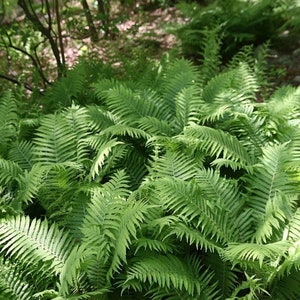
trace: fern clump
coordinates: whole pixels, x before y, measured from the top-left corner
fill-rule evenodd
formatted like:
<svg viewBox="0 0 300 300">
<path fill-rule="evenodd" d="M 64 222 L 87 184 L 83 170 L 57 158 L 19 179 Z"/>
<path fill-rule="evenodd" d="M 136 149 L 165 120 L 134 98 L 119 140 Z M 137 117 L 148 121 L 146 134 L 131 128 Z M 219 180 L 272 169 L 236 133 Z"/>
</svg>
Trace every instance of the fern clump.
<svg viewBox="0 0 300 300">
<path fill-rule="evenodd" d="M 18 104 L 12 95 L 6 94 L 1 99 L 0 106 L 3 110 L 0 157 L 0 261 L 2 271 L 0 278 L 1 296 L 13 299 L 232 299 L 296 299 L 300 298 L 299 279 L 299 238 L 300 219 L 299 200 L 300 145 L 299 126 L 299 88 L 284 87 L 271 94 L 263 94 L 265 78 L 264 67 L 251 54 L 251 48 L 245 48 L 223 69 L 211 64 L 218 62 L 218 50 L 199 67 L 183 59 L 171 62 L 163 61 L 135 81 L 97 76 L 86 86 L 86 78 L 81 75 L 72 83 L 79 86 L 70 95 L 67 89 L 72 87 L 66 77 L 52 90 L 61 95 L 68 94 L 68 106 L 50 113 L 42 113 L 33 119 L 22 117 L 18 110 Z M 93 100 L 85 105 L 80 104 L 80 96 L 87 92 Z M 267 95 L 263 102 L 257 100 L 258 95 Z"/>
</svg>

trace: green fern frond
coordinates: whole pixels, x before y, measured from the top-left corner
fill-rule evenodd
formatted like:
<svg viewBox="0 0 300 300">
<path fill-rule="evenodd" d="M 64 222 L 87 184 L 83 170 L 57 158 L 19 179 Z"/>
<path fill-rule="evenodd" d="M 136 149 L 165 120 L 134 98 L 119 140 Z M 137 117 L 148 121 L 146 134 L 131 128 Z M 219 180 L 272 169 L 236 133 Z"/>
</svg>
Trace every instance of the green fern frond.
<svg viewBox="0 0 300 300">
<path fill-rule="evenodd" d="M 76 157 L 76 134 L 73 130 L 68 120 L 58 113 L 57 115 L 48 115 L 44 117 L 41 121 L 41 126 L 37 129 L 36 136 L 34 139 L 34 149 L 35 161 L 47 165 L 55 163 L 61 163 L 69 161 L 74 161 L 74 157 Z"/>
<path fill-rule="evenodd" d="M 105 264 L 110 264 L 107 273 L 107 278 L 113 277 L 113 273 L 118 272 L 122 263 L 126 262 L 126 252 L 132 240 L 136 238 L 136 232 L 145 217 L 147 210 L 147 205 L 142 202 L 136 202 L 134 199 L 126 201 L 130 193 L 128 189 L 128 184 L 125 172 L 122 171 L 117 173 L 113 179 L 100 188 L 96 190 L 87 209 L 86 216 L 82 226 L 83 240 L 89 247 L 93 247 L 101 261 Z"/>
<path fill-rule="evenodd" d="M 200 66 L 201 78 L 201 83 L 204 85 L 210 80 L 217 75 L 220 69 L 221 61 L 220 50 L 221 44 L 221 40 L 218 35 L 218 29 L 216 28 L 212 30 L 204 30 L 199 34 L 203 35 L 201 46 L 200 54 L 202 55 L 202 59 L 199 61 L 203 64 Z"/>
<path fill-rule="evenodd" d="M 239 263 L 245 262 L 247 265 L 247 261 L 257 261 L 262 268 L 264 262 L 265 263 L 270 264 L 278 259 L 278 257 L 284 257 L 286 254 L 290 246 L 290 243 L 286 241 L 279 241 L 272 243 L 267 244 L 251 243 L 229 243 L 227 248 L 224 253 L 224 257 L 229 260 L 234 264 Z"/>
<path fill-rule="evenodd" d="M 185 240 L 188 244 L 192 246 L 193 244 L 197 250 L 200 249 L 211 253 L 215 251 L 220 251 L 223 249 L 218 244 L 209 238 L 206 238 L 198 229 L 192 228 L 187 225 L 183 222 L 178 222 L 171 225 L 170 232 L 167 236 L 170 236 L 175 235 L 179 241 Z"/>
<path fill-rule="evenodd" d="M 97 149 L 97 153 L 90 170 L 90 177 L 93 179 L 100 174 L 102 168 L 105 162 L 105 161 L 110 154 L 113 149 L 114 148 L 123 143 L 121 142 L 116 139 L 107 140 L 102 136 L 93 136 L 88 139 L 88 143 L 90 144 L 92 148 Z"/>
<path fill-rule="evenodd" d="M 14 140 L 17 134 L 17 130 L 19 118 L 17 114 L 18 110 L 17 106 L 16 101 L 11 93 L 5 93 L 0 100 L 0 141 L 1 139 L 0 148 L 0 156 L 4 157 L 7 153 L 8 142 L 9 143 Z"/>
<path fill-rule="evenodd" d="M 290 159 L 289 149 L 287 144 L 280 145 L 270 146 L 264 149 L 264 153 L 260 163 L 254 169 L 255 176 L 247 176 L 246 178 L 248 190 L 247 204 L 254 210 L 257 217 L 257 234 L 256 239 L 259 241 L 264 241 L 271 236 L 272 232 L 270 226 L 273 227 L 277 224 L 276 220 L 280 220 L 288 219 L 291 215 L 294 204 L 295 198 L 297 194 L 295 185 L 286 170 L 286 165 Z"/>
<path fill-rule="evenodd" d="M 177 94 L 174 99 L 175 101 L 175 126 L 178 128 L 177 131 L 179 134 L 183 129 L 183 128 L 193 122 L 197 122 L 199 115 L 204 103 L 201 97 L 201 93 L 198 87 L 194 86 L 189 87 L 185 88 L 178 93 Z"/>
<path fill-rule="evenodd" d="M 205 102 L 210 103 L 214 103 L 216 100 L 220 103 L 226 104 L 224 100 L 229 99 L 234 102 L 245 101 L 252 101 L 256 99 L 256 93 L 259 88 L 255 77 L 248 66 L 244 63 L 240 63 L 239 67 L 235 69 L 222 73 L 209 81 L 203 90 L 203 98 Z M 227 98 L 223 97 L 227 95 Z"/>
<path fill-rule="evenodd" d="M 221 243 L 226 242 L 229 240 L 230 233 L 227 227 L 229 214 L 220 213 L 217 205 L 213 206 L 209 199 L 207 199 L 202 195 L 201 186 L 193 182 L 186 182 L 180 179 L 171 178 L 159 179 L 155 185 L 156 189 L 157 197 L 159 199 L 162 206 L 167 212 L 177 216 L 184 222 L 188 222 L 192 227 L 196 228 L 208 239 L 212 241 Z"/>
<path fill-rule="evenodd" d="M 126 276 L 127 278 L 123 285 L 123 290 L 130 288 L 135 281 L 138 281 L 151 286 L 156 285 L 160 288 L 165 288 L 171 291 L 175 289 L 179 291 L 184 291 L 188 295 L 196 297 L 202 296 L 206 299 L 217 299 L 215 292 L 215 286 L 211 283 L 212 274 L 206 270 L 200 275 L 201 266 L 198 260 L 180 260 L 177 256 L 169 255 L 164 256 L 160 255 L 154 255 L 156 256 L 144 257 L 135 262 L 130 266 Z M 209 294 L 213 295 L 216 298 L 212 298 Z"/>
<path fill-rule="evenodd" d="M 17 261 L 25 266 L 28 265 L 41 263 L 46 265 L 48 272 L 59 275 L 69 254 L 74 245 L 74 243 L 66 233 L 58 229 L 54 223 L 49 227 L 47 220 L 41 221 L 36 219 L 30 220 L 29 217 L 17 216 L 18 217 L 1 220 L 0 225 L 0 236 L 1 252 Z"/>
<path fill-rule="evenodd" d="M 91 128 L 95 130 L 96 132 L 100 132 L 104 129 L 114 125 L 117 121 L 117 119 L 112 113 L 108 111 L 104 108 L 99 106 L 90 106 L 86 109 L 88 109 L 89 118 L 90 120 L 90 124 Z"/>
<path fill-rule="evenodd" d="M 30 171 L 25 170 L 23 174 L 19 176 L 19 184 L 18 195 L 16 199 L 13 203 L 16 203 L 17 207 L 21 208 L 23 203 L 27 205 L 37 194 L 45 178 L 45 174 L 47 170 L 47 168 L 38 164 L 34 164 Z M 18 205 L 17 202 L 21 202 Z"/>
<path fill-rule="evenodd" d="M 0 299 L 4 300 L 8 299 L 13 300 L 26 300 L 31 299 L 34 291 L 32 285 L 24 279 L 23 274 L 18 272 L 18 267 L 9 261 L 4 262 L 1 257 L 0 268 L 1 266 L 0 285 Z"/>
<path fill-rule="evenodd" d="M 19 176 L 22 174 L 22 170 L 18 164 L 12 161 L 6 160 L 0 158 L 0 171 L 1 169 L 0 176 L 0 183 L 4 185 L 10 183 L 15 180 L 17 181 Z"/>
<path fill-rule="evenodd" d="M 153 178 L 161 178 L 170 177 L 179 178 L 184 180 L 188 180 L 193 178 L 196 174 L 196 168 L 194 160 L 181 153 L 178 151 L 173 151 L 175 152 L 168 151 L 164 156 L 156 158 L 151 165 L 150 172 L 149 176 Z"/>
<path fill-rule="evenodd" d="M 211 128 L 205 126 L 201 126 L 194 124 L 185 129 L 184 133 L 186 137 L 190 137 L 195 138 L 195 142 L 198 144 L 199 148 L 212 156 L 220 157 L 227 160 L 229 159 L 240 163 L 240 167 L 250 168 L 253 164 L 254 160 L 243 145 L 239 141 L 236 137 L 225 132 L 217 129 Z"/>
<path fill-rule="evenodd" d="M 174 100 L 177 95 L 185 89 L 196 84 L 199 80 L 199 76 L 197 68 L 192 65 L 192 63 L 185 60 L 177 60 L 169 64 L 165 71 L 165 77 L 161 87 L 166 109 L 167 109 L 170 117 L 174 116 L 176 113 L 176 109 Z"/>
<path fill-rule="evenodd" d="M 74 143 L 76 146 L 76 155 L 75 153 L 76 162 L 80 163 L 87 159 L 88 155 L 88 150 L 86 140 L 90 133 L 90 129 L 88 121 L 89 121 L 88 109 L 73 105 L 62 113 L 66 120 L 69 124 L 71 131 L 75 134 Z"/>
<path fill-rule="evenodd" d="M 175 134 L 174 130 L 169 122 L 165 120 L 160 120 L 154 117 L 144 117 L 139 119 L 139 128 L 144 131 L 151 135 L 171 136 Z"/>
<path fill-rule="evenodd" d="M 16 163 L 24 170 L 30 170 L 33 165 L 33 145 L 30 141 L 22 140 L 19 142 L 17 142 L 12 145 L 8 154 L 8 159 L 15 162 Z"/>
<path fill-rule="evenodd" d="M 115 124 L 103 130 L 101 133 L 102 134 L 110 136 L 128 136 L 133 138 L 136 139 L 142 138 L 146 140 L 151 137 L 144 131 L 135 127 L 128 126 L 123 124 Z"/>
</svg>

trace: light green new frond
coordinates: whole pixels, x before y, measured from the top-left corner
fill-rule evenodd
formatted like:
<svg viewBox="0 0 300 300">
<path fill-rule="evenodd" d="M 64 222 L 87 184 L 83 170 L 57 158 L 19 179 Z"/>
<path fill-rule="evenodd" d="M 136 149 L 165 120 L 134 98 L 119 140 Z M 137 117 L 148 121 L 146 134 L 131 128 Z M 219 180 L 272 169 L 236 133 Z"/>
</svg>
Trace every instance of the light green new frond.
<svg viewBox="0 0 300 300">
<path fill-rule="evenodd" d="M 33 145 L 30 141 L 22 140 L 20 142 L 16 142 L 12 145 L 8 154 L 8 159 L 15 162 L 16 163 L 24 170 L 29 170 L 33 165 Z"/>
<path fill-rule="evenodd" d="M 47 165 L 55 163 L 62 163 L 68 161 L 74 161 L 74 157 L 76 157 L 76 134 L 73 130 L 69 123 L 60 113 L 56 115 L 48 115 L 44 117 L 41 121 L 41 126 L 37 129 L 36 136 L 34 139 L 34 149 L 35 161 Z"/>
<path fill-rule="evenodd" d="M 100 188 L 95 190 L 86 212 L 86 216 L 83 222 L 82 230 L 84 243 L 95 252 L 101 261 L 109 267 L 107 271 L 107 278 L 112 277 L 114 273 L 118 271 L 122 263 L 126 262 L 126 253 L 133 239 L 136 239 L 136 231 L 140 226 L 144 219 L 147 211 L 147 206 L 145 203 L 127 199 L 130 193 L 128 189 L 128 181 L 124 171 L 117 173 L 114 178 Z"/>
<path fill-rule="evenodd" d="M 219 243 L 227 242 L 229 239 L 230 231 L 227 227 L 229 214 L 223 212 L 221 208 L 211 202 L 210 199 L 206 199 L 203 195 L 201 189 L 201 185 L 199 185 L 194 182 L 186 182 L 180 179 L 170 178 L 157 180 L 155 187 L 156 187 L 157 198 L 160 199 L 160 205 L 169 213 L 178 216 L 178 218 L 196 228 L 207 238 Z"/>
<path fill-rule="evenodd" d="M 209 154 L 209 155 L 240 163 L 240 168 L 250 168 L 253 163 L 253 157 L 248 153 L 246 149 L 239 141 L 236 137 L 225 132 L 220 130 L 204 126 L 193 124 L 185 129 L 184 136 L 195 138 L 195 142 L 197 143 L 201 150 Z"/>
<path fill-rule="evenodd" d="M 223 99 L 230 95 L 227 93 L 229 92 L 231 96 L 226 98 L 232 102 L 233 102 L 256 100 L 256 93 L 258 90 L 258 85 L 256 79 L 253 74 L 249 67 L 245 63 L 240 63 L 236 69 L 230 70 L 217 76 L 210 80 L 204 88 L 203 93 L 203 98 L 205 102 L 210 103 L 214 103 L 216 100 L 220 103 L 226 104 Z"/>
<path fill-rule="evenodd" d="M 267 244 L 251 243 L 229 243 L 227 248 L 224 253 L 224 258 L 230 260 L 233 264 L 245 262 L 247 265 L 247 261 L 257 261 L 262 268 L 264 262 L 269 264 L 276 260 L 279 257 L 284 257 L 290 246 L 290 243 L 286 241 L 279 241 L 272 243 Z"/>
<path fill-rule="evenodd" d="M 1 268 L 0 283 L 0 299 L 3 300 L 9 299 L 10 300 L 26 300 L 31 299 L 33 293 L 33 289 L 29 282 L 26 282 L 23 277 L 24 277 L 22 273 L 18 272 L 17 266 L 9 261 L 4 262 L 1 257 L 0 268 Z"/>
<path fill-rule="evenodd" d="M 235 181 L 227 179 L 220 177 L 220 173 L 210 169 L 201 169 L 200 171 L 199 169 L 195 178 L 196 182 L 200 185 L 202 195 L 213 203 L 218 205 L 223 208 L 232 216 L 237 216 L 240 210 L 244 203 L 240 197 L 240 192 Z"/>
<path fill-rule="evenodd" d="M 151 96 L 151 94 L 139 93 L 133 91 L 126 86 L 119 84 L 110 89 L 106 91 L 105 96 L 105 102 L 109 111 L 114 115 L 124 124 L 129 126 L 133 126 L 137 125 L 138 119 L 148 116 L 152 116 L 156 117 L 160 115 L 159 108 L 159 102 L 156 98 Z"/>
<path fill-rule="evenodd" d="M 139 202 L 129 201 L 124 207 L 120 216 L 119 214 L 120 222 L 119 227 L 115 233 L 114 241 L 113 246 L 113 254 L 111 258 L 111 264 L 107 276 L 112 277 L 114 273 L 119 271 L 122 263 L 127 261 L 127 257 L 126 253 L 131 244 L 133 239 L 136 239 L 137 230 L 143 222 L 147 211 L 147 206 L 144 202 Z"/>
<path fill-rule="evenodd" d="M 109 156 L 113 150 L 113 149 L 122 144 L 123 143 L 116 140 L 118 139 L 114 139 L 108 140 L 102 136 L 93 136 L 88 139 L 88 143 L 92 146 L 91 147 L 97 151 L 96 157 L 93 160 L 93 162 L 91 167 L 89 176 L 93 179 L 101 173 L 101 169 L 105 163 L 106 159 L 108 159 Z"/>
<path fill-rule="evenodd" d="M 288 227 L 287 226 L 288 232 L 288 237 L 291 241 L 295 242 L 298 240 L 300 240 L 300 208 L 297 208 L 297 209 L 293 215 L 289 220 Z"/>
<path fill-rule="evenodd" d="M 12 161 L 6 160 L 0 158 L 0 183 L 5 185 L 15 180 L 18 180 L 18 177 L 22 174 L 22 170 L 18 164 Z"/>
<path fill-rule="evenodd" d="M 26 266 L 26 265 L 42 263 L 47 265 L 48 272 L 52 272 L 54 274 L 58 274 L 60 273 L 69 254 L 74 245 L 74 243 L 66 233 L 58 229 L 55 224 L 49 225 L 48 224 L 47 220 L 41 221 L 36 219 L 30 220 L 29 217 L 18 216 L 7 220 L 3 219 L 0 223 L 0 236 L 1 252 Z"/>
<path fill-rule="evenodd" d="M 176 113 L 176 107 L 174 99 L 178 94 L 188 87 L 193 86 L 199 81 L 199 77 L 198 70 L 192 64 L 192 63 L 186 60 L 177 60 L 172 63 L 170 63 L 168 67 L 165 71 L 165 76 L 164 81 L 161 87 L 166 109 L 168 109 L 169 115 L 169 119 L 173 117 Z"/>
<path fill-rule="evenodd" d="M 276 224 L 281 220 L 282 221 L 289 218 L 293 209 L 297 194 L 295 184 L 289 176 L 286 170 L 286 165 L 290 159 L 289 149 L 287 144 L 265 147 L 263 155 L 260 163 L 255 167 L 254 172 L 255 176 L 246 177 L 248 193 L 247 203 L 254 211 L 257 218 L 257 237 L 260 241 L 264 241 L 271 236 L 270 226 L 277 228 Z"/>
<path fill-rule="evenodd" d="M 188 125 L 192 122 L 197 122 L 201 110 L 205 104 L 201 97 L 201 93 L 200 89 L 196 86 L 191 86 L 181 90 L 175 97 L 175 124 L 178 134 L 182 131 L 184 127 Z"/>
<path fill-rule="evenodd" d="M 157 286 L 172 291 L 176 290 L 185 292 L 188 295 L 196 297 L 202 296 L 203 297 L 208 296 L 206 299 L 215 299 L 217 298 L 212 298 L 207 295 L 208 290 L 208 286 L 211 282 L 212 274 L 207 271 L 202 272 L 199 261 L 180 260 L 178 257 L 171 255 L 161 256 L 163 255 L 156 255 L 154 256 L 144 257 L 133 263 L 129 268 L 126 281 L 123 285 L 123 290 L 129 289 L 133 283 L 137 281 L 153 286 Z M 210 292 L 215 292 L 215 288 L 211 286 Z"/>
<path fill-rule="evenodd" d="M 101 134 L 109 136 L 127 136 L 131 137 L 135 139 L 142 138 L 146 140 L 151 137 L 144 131 L 135 127 L 128 126 L 123 124 L 116 124 L 104 129 L 101 133 Z"/>
</svg>

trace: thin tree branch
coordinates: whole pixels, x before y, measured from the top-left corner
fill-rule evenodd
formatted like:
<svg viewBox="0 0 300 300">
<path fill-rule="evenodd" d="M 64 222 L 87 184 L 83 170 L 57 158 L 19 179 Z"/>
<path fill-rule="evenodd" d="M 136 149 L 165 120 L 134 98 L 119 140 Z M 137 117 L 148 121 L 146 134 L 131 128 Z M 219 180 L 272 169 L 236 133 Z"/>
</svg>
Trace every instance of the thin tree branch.
<svg viewBox="0 0 300 300">
<path fill-rule="evenodd" d="M 26 83 L 22 83 L 18 80 L 14 78 L 6 76 L 7 75 L 0 74 L 0 78 L 4 79 L 11 82 L 25 87 L 26 89 L 31 91 L 32 93 L 33 89 L 30 85 Z"/>
</svg>

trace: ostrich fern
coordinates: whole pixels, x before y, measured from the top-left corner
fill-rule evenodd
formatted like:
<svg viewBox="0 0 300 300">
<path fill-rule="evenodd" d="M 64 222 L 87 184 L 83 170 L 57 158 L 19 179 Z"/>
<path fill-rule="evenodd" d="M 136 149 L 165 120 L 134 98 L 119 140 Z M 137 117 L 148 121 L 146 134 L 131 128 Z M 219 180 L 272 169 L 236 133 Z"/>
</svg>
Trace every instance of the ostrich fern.
<svg viewBox="0 0 300 300">
<path fill-rule="evenodd" d="M 161 64 L 158 68 L 152 68 L 150 74 L 133 82 L 99 77 L 91 86 L 95 103 L 86 107 L 76 104 L 51 114 L 46 114 L 33 121 L 23 120 L 18 114 L 17 104 L 11 95 L 2 97 L 0 104 L 4 112 L 1 121 L 5 129 L 0 132 L 3 142 L 0 155 L 0 264 L 3 271 L 0 276 L 0 290 L 3 296 L 13 299 L 274 299 L 296 299 L 300 298 L 299 281 L 300 270 L 299 241 L 300 216 L 298 203 L 300 162 L 299 113 L 299 88 L 281 88 L 262 103 L 257 103 L 255 97 L 260 88 L 263 67 L 258 71 L 256 63 L 241 54 L 221 72 L 209 66 L 209 62 L 199 68 L 184 60 Z M 69 96 L 74 100 L 84 91 L 83 77 L 79 76 L 79 86 Z M 63 96 L 69 86 L 65 81 L 54 88 L 57 96 L 61 87 Z M 43 213 L 35 213 L 40 205 Z"/>
</svg>

